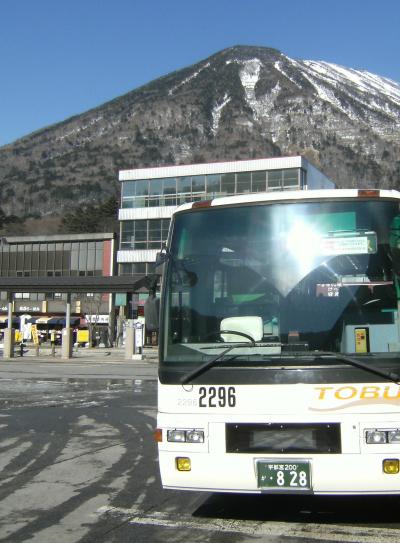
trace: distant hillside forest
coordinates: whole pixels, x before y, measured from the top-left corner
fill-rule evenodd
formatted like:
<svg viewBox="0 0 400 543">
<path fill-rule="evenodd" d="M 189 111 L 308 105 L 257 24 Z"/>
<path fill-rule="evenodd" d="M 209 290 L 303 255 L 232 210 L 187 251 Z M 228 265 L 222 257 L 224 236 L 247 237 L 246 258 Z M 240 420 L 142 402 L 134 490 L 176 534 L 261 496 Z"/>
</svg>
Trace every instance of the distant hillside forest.
<svg viewBox="0 0 400 543">
<path fill-rule="evenodd" d="M 118 215 L 119 203 L 116 197 L 110 197 L 104 202 L 96 206 L 92 204 L 83 205 L 82 207 L 64 215 L 61 221 L 60 232 L 65 233 L 85 233 L 108 232 L 118 232 Z"/>
<path fill-rule="evenodd" d="M 86 204 L 65 214 L 61 217 L 49 217 L 32 214 L 28 217 L 20 218 L 14 215 L 7 215 L 0 206 L 0 235 L 6 235 L 10 236 L 21 235 L 38 235 L 54 233 L 66 234 L 81 233 L 114 232 L 118 233 L 119 229 L 118 216 L 119 201 L 117 197 L 113 196 L 98 205 L 90 204 Z"/>
</svg>

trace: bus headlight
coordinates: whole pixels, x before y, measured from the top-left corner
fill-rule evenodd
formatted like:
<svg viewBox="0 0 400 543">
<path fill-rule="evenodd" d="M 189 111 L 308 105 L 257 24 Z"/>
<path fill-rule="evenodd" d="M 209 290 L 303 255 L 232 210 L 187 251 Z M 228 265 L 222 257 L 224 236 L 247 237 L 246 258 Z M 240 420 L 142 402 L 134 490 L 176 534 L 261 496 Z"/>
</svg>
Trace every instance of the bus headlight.
<svg viewBox="0 0 400 543">
<path fill-rule="evenodd" d="M 200 430 L 191 430 L 186 432 L 186 441 L 190 443 L 203 443 L 204 441 L 204 432 Z"/>
<path fill-rule="evenodd" d="M 388 442 L 391 443 L 400 443 L 400 430 L 398 429 L 393 429 L 395 430 L 390 430 L 388 433 Z"/>
<path fill-rule="evenodd" d="M 385 431 L 377 430 L 367 430 L 366 433 L 366 443 L 369 444 L 383 444 L 387 443 L 387 435 Z"/>
<path fill-rule="evenodd" d="M 173 430 L 168 430 L 167 435 L 167 441 L 170 442 L 185 442 L 186 440 L 186 431 L 184 430 L 175 429 Z"/>
<path fill-rule="evenodd" d="M 196 429 L 189 430 L 179 429 L 167 430 L 167 442 L 174 442 L 185 443 L 183 442 L 192 443 L 204 443 L 204 431 Z"/>
<path fill-rule="evenodd" d="M 365 439 L 367 444 L 400 444 L 400 428 L 389 428 L 385 429 L 365 429 Z"/>
</svg>

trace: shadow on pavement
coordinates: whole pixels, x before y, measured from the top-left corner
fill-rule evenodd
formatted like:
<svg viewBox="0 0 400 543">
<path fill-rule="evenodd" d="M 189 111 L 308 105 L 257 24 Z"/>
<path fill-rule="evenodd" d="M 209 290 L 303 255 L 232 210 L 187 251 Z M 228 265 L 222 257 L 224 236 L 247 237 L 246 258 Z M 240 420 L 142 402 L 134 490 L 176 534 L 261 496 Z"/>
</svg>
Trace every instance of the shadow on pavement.
<svg viewBox="0 0 400 543">
<path fill-rule="evenodd" d="M 394 496 L 309 496 L 220 494 L 214 493 L 193 513 L 196 517 L 240 520 L 269 521 L 329 524 L 358 524 L 376 527 L 380 525 L 393 528 L 400 528 L 399 512 L 400 508 L 400 496 Z"/>
</svg>

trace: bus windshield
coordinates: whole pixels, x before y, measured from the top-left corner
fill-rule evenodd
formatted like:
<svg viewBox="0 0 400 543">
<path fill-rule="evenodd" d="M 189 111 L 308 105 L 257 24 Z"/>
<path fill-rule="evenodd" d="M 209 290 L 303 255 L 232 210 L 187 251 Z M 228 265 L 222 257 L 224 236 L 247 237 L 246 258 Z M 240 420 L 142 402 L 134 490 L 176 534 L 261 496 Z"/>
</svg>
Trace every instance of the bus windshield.
<svg viewBox="0 0 400 543">
<path fill-rule="evenodd" d="M 400 351 L 398 312 L 400 260 L 400 217 L 398 200 L 331 199 L 327 200 L 250 204 L 228 207 L 215 207 L 177 213 L 173 222 L 167 273 L 165 281 L 163 362 L 185 362 L 199 364 L 214 356 L 221 341 L 240 342 L 245 338 L 221 333 L 233 323 L 239 323 L 239 336 L 255 325 L 259 328 L 252 346 L 255 352 L 270 353 L 326 351 L 345 354 L 394 353 Z"/>
</svg>

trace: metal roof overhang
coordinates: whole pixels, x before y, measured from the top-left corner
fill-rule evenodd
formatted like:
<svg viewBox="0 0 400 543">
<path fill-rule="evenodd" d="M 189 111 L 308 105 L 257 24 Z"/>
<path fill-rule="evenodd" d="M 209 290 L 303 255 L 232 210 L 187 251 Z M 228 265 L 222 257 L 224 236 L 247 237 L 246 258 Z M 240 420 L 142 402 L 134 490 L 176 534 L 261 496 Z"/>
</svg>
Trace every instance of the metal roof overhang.
<svg viewBox="0 0 400 543">
<path fill-rule="evenodd" d="M 0 277 L 0 291 L 12 293 L 14 292 L 39 293 L 48 292 L 71 293 L 93 293 L 97 292 L 104 293 L 120 293 L 133 292 L 142 288 L 149 289 L 154 281 L 154 276 L 144 276 L 139 274 L 128 276 L 79 276 L 69 277 L 65 276 L 55 277 Z"/>
<path fill-rule="evenodd" d="M 0 323 L 3 324 L 8 324 L 8 317 L 3 315 L 3 316 L 0 317 Z M 15 324 L 19 324 L 20 320 L 19 316 L 13 316 L 12 319 L 12 323 Z"/>
<path fill-rule="evenodd" d="M 27 322 L 33 324 L 45 324 L 49 321 L 51 317 L 46 317 L 36 316 L 28 319 Z"/>
<path fill-rule="evenodd" d="M 53 317 L 48 320 L 46 324 L 51 326 L 56 325 L 60 325 L 64 327 L 66 326 L 66 318 L 57 317 Z M 81 319 L 79 318 L 81 317 L 70 317 L 70 324 L 71 326 L 75 326 L 79 324 Z"/>
</svg>

